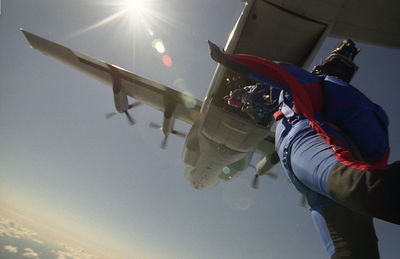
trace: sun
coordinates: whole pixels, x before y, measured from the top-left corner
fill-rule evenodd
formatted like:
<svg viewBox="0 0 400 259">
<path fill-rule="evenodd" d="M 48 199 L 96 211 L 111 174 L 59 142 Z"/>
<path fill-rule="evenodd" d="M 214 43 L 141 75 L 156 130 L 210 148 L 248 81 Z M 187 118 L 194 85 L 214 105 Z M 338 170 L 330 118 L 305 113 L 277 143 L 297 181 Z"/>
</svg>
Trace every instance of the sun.
<svg viewBox="0 0 400 259">
<path fill-rule="evenodd" d="M 145 0 L 124 0 L 123 5 L 123 6 L 126 11 L 131 13 L 138 12 L 140 13 L 141 12 L 145 9 Z"/>
<path fill-rule="evenodd" d="M 149 24 L 149 20 L 153 20 L 156 19 L 161 20 L 165 19 L 161 14 L 153 10 L 153 4 L 155 0 L 102 0 L 107 2 L 101 5 L 108 7 L 110 11 L 110 15 L 101 20 L 78 31 L 71 34 L 71 36 L 76 36 L 99 28 L 107 24 L 119 22 L 122 24 L 126 25 L 126 27 L 131 29 L 140 25 L 144 25 L 147 32 L 152 36 L 155 35 Z M 162 52 L 162 48 L 159 43 L 157 51 Z"/>
</svg>

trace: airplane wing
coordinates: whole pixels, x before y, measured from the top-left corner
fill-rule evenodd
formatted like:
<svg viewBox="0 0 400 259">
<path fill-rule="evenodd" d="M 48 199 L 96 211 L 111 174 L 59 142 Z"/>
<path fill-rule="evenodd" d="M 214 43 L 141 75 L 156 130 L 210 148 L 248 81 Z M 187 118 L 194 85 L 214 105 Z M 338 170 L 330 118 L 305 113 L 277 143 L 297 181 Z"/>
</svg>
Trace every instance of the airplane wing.
<svg viewBox="0 0 400 259">
<path fill-rule="evenodd" d="M 337 0 L 333 1 L 321 0 L 299 0 L 295 1 L 289 0 L 268 0 L 271 4 L 306 17 L 320 21 L 331 26 L 330 35 L 334 37 L 346 38 L 350 38 L 354 40 L 394 48 L 400 48 L 400 16 L 397 14 L 400 9 L 400 2 L 397 0 L 387 0 L 383 1 L 369 0 Z"/>
<path fill-rule="evenodd" d="M 174 118 L 179 119 L 187 123 L 192 124 L 199 118 L 202 102 L 191 96 L 155 82 L 136 75 L 124 69 L 87 56 L 81 53 L 77 52 L 55 43 L 23 30 L 22 31 L 31 46 L 44 54 L 52 57 L 108 85 L 112 86 L 117 74 L 123 93 L 164 113 L 168 110 L 172 114 Z"/>
</svg>

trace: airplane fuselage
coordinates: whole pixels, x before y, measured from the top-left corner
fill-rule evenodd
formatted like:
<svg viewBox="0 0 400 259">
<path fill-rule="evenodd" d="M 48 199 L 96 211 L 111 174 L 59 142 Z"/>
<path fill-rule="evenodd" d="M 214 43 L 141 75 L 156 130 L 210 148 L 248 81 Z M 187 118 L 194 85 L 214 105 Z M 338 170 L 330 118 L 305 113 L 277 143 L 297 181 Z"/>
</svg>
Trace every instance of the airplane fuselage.
<svg viewBox="0 0 400 259">
<path fill-rule="evenodd" d="M 200 119 L 193 126 L 187 137 L 181 158 L 186 165 L 185 177 L 192 185 L 195 189 L 208 189 L 214 186 L 221 180 L 228 181 L 232 179 L 248 167 L 252 156 L 257 147 L 271 131 L 264 125 L 259 125 L 254 122 L 237 108 L 229 107 L 224 101 L 224 96 L 228 94 L 230 90 L 244 86 L 249 82 L 239 76 L 227 71 L 224 67 L 218 65 L 202 105 Z M 233 30 L 225 48 L 226 52 L 232 52 L 236 46 L 238 41 L 238 37 L 249 14 L 252 6 L 247 4 Z M 270 145 L 268 152 L 274 152 L 273 145 Z"/>
<path fill-rule="evenodd" d="M 224 102 L 224 96 L 229 94 L 229 91 L 254 83 L 218 65 L 200 111 L 200 119 L 195 122 L 187 138 L 181 159 L 187 164 L 186 177 L 195 189 L 205 189 L 213 187 L 221 180 L 229 181 L 248 167 L 252 156 L 255 151 L 264 156 L 264 160 L 274 152 L 274 146 L 272 142 L 265 141 L 266 136 L 274 134 L 269 130 L 270 125 L 262 125 L 257 123 L 237 108 L 231 107 Z M 258 46 L 257 52 L 270 59 L 282 60 L 306 67 L 329 32 L 329 26 L 318 21 L 291 12 L 264 1 L 248 1 L 233 30 L 224 49 L 226 53 L 241 52 L 241 48 L 251 49 L 251 45 L 254 40 L 269 44 L 280 43 L 274 50 Z M 262 30 L 263 34 L 255 35 L 249 24 Z M 300 25 L 307 30 L 298 34 L 293 28 Z M 273 25 L 274 20 L 280 21 L 281 31 L 277 30 Z M 292 55 L 290 59 L 287 53 L 298 52 L 298 56 Z M 291 33 L 282 34 L 283 30 Z M 263 145 L 261 152 L 259 145 Z M 263 167 L 258 164 L 256 168 Z M 312 43 L 308 39 L 313 39 Z"/>
</svg>

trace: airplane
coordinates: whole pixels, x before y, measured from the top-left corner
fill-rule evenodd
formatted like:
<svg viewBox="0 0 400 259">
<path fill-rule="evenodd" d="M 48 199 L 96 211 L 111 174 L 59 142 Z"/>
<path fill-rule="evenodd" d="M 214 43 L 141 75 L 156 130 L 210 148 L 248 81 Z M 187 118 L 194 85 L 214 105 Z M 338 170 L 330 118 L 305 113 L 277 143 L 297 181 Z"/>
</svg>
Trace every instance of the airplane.
<svg viewBox="0 0 400 259">
<path fill-rule="evenodd" d="M 105 84 L 112 87 L 116 112 L 125 114 L 130 123 L 135 124 L 128 111 L 140 104 L 146 104 L 164 113 L 162 126 L 152 123 L 151 127 L 159 127 L 165 135 L 160 147 L 165 148 L 169 134 L 186 137 L 181 158 L 186 166 L 185 177 L 194 188 L 202 190 L 211 188 L 221 181 L 231 181 L 249 167 L 254 153 L 260 154 L 262 158 L 255 167 L 256 172 L 255 179 L 261 175 L 276 176 L 269 171 L 279 160 L 274 149 L 274 134 L 269 123 L 256 123 L 248 114 L 226 104 L 224 97 L 232 90 L 254 83 L 218 64 L 203 102 L 191 96 L 135 74 L 115 65 L 90 57 L 45 39 L 21 29 L 31 47 L 76 69 L 83 72 Z M 318 0 L 309 1 L 273 0 L 243 0 L 244 8 L 232 31 L 224 48 L 225 53 L 245 53 L 290 63 L 307 68 L 326 37 L 346 38 L 393 48 L 400 48 L 400 21 L 397 17 L 399 2 L 395 0 L 388 0 L 384 2 L 369 0 L 338 1 Z M 188 135 L 174 129 L 174 124 L 177 119 L 192 125 Z M 130 104 L 127 97 L 136 98 L 137 102 Z"/>
</svg>

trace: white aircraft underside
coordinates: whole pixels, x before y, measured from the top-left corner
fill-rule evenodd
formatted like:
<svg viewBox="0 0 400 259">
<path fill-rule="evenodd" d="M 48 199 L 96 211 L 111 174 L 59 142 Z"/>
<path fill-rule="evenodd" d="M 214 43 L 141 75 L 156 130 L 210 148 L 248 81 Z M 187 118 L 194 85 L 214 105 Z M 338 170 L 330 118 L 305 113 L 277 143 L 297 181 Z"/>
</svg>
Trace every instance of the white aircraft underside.
<svg viewBox="0 0 400 259">
<path fill-rule="evenodd" d="M 166 137 L 172 133 L 176 133 L 173 127 L 175 118 L 193 125 L 186 139 L 181 159 L 187 165 L 185 176 L 195 189 L 206 189 L 215 186 L 220 180 L 229 181 L 248 167 L 254 152 L 261 154 L 263 158 L 256 167 L 257 175 L 265 174 L 277 161 L 272 160 L 274 153 L 273 134 L 266 125 L 258 125 L 246 114 L 225 104 L 223 98 L 231 90 L 251 83 L 218 65 L 203 102 L 185 94 L 134 74 L 124 69 L 84 55 L 25 31 L 22 31 L 32 47 L 113 87 L 115 107 L 118 112 L 125 112 L 129 109 L 128 96 L 152 107 L 164 113 L 164 121 L 161 127 Z M 280 0 L 248 0 L 237 22 L 225 47 L 227 53 L 243 53 L 256 55 L 272 60 L 279 60 L 306 67 L 311 61 L 324 40 L 327 36 L 342 37 L 350 37 L 355 40 L 396 48 L 400 48 L 400 21 L 396 12 L 400 4 L 395 0 L 380 1 L 366 0 L 349 1 L 307 0 L 300 1 Z"/>
</svg>

